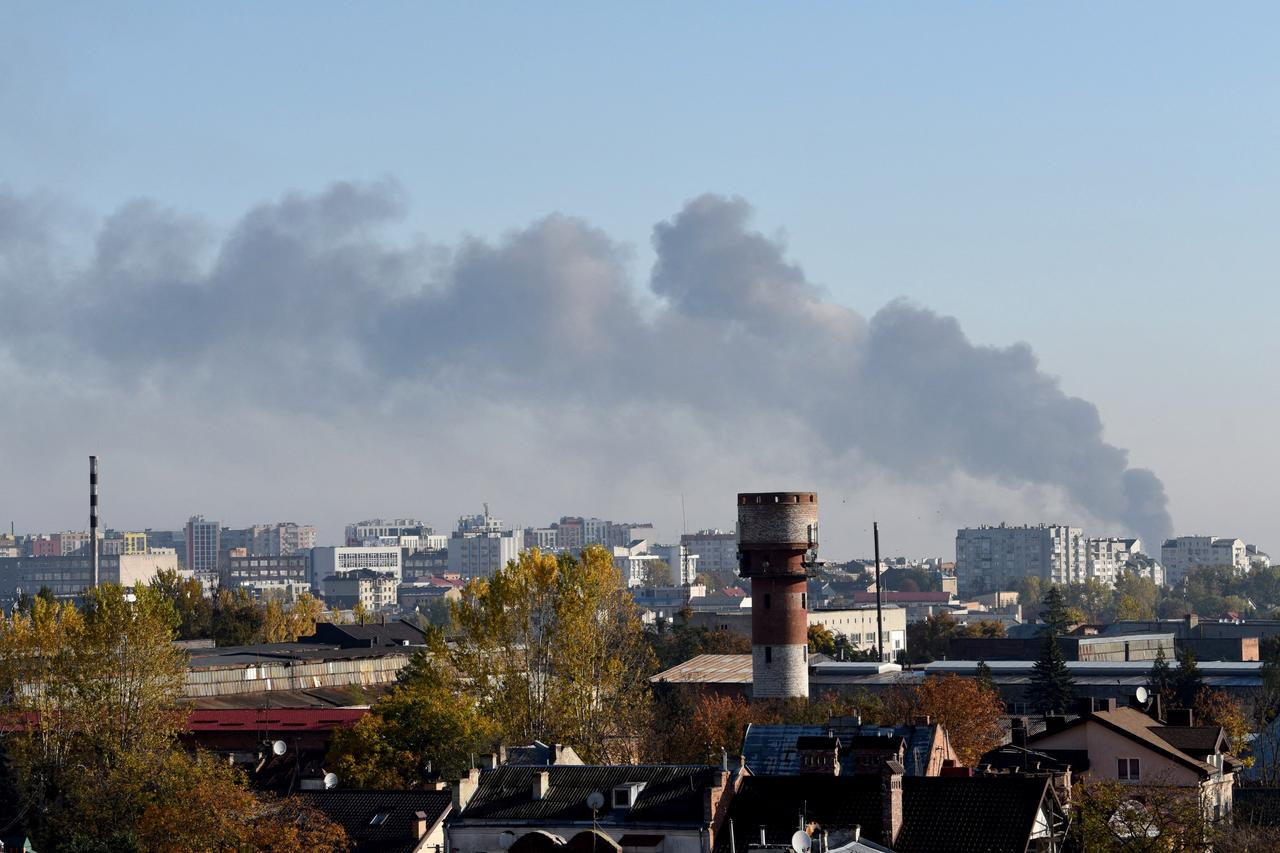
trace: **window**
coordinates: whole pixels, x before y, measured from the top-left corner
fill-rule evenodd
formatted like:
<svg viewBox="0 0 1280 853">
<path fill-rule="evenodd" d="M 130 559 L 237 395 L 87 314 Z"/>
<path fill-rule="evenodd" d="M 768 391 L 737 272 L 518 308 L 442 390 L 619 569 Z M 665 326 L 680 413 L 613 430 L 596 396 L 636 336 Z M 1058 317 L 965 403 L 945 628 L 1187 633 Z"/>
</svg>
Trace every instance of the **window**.
<svg viewBox="0 0 1280 853">
<path fill-rule="evenodd" d="M 772 659 L 772 648 L 769 646 L 765 646 L 765 663 L 771 663 Z"/>
<path fill-rule="evenodd" d="M 623 786 L 625 787 L 617 787 L 613 789 L 613 808 L 630 808 L 632 804 L 632 788 Z"/>
<path fill-rule="evenodd" d="M 807 609 L 807 593 L 801 593 L 801 604 L 803 609 Z"/>
<path fill-rule="evenodd" d="M 370 826 L 380 826 L 384 824 L 389 817 L 390 813 L 385 811 L 381 811 L 374 814 L 370 821 Z"/>
<path fill-rule="evenodd" d="M 771 593 L 764 593 L 763 598 L 764 608 L 768 609 L 771 608 Z"/>
<path fill-rule="evenodd" d="M 1140 781 L 1140 764 L 1138 758 L 1118 758 L 1118 777 L 1120 780 L 1133 781 Z"/>
</svg>

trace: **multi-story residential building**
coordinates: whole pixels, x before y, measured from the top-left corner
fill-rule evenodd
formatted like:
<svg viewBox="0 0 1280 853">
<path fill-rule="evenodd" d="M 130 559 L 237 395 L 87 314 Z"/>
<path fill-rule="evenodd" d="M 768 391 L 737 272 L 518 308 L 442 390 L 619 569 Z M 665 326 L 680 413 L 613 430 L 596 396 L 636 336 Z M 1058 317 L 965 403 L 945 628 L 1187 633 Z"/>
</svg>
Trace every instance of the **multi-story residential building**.
<svg viewBox="0 0 1280 853">
<path fill-rule="evenodd" d="M 201 515 L 191 516 L 187 524 L 185 540 L 186 550 L 186 567 L 202 584 L 207 591 L 215 589 L 218 579 L 218 555 L 222 547 L 221 542 L 222 527 L 218 521 L 206 521 Z"/>
<path fill-rule="evenodd" d="M 364 569 L 369 569 L 381 573 L 390 573 L 399 584 L 403 576 L 403 556 L 399 547 L 364 547 L 328 546 L 314 548 L 311 552 L 310 578 L 314 589 L 318 588 L 319 592 L 328 599 L 327 581 L 330 577 Z"/>
<path fill-rule="evenodd" d="M 541 551 L 553 553 L 558 550 L 558 531 L 556 527 L 538 528 L 529 527 L 524 530 L 524 550 L 536 548 Z"/>
<path fill-rule="evenodd" d="M 287 599 L 292 599 L 310 589 L 309 574 L 309 564 L 310 558 L 308 554 L 279 555 L 228 555 L 224 561 L 220 574 L 221 586 L 232 590 L 245 589 L 259 598 L 278 593 Z"/>
<path fill-rule="evenodd" d="M 671 570 L 671 582 L 676 585 L 686 586 L 695 582 L 699 569 L 700 555 L 691 552 L 688 546 L 684 544 L 652 545 L 648 550 L 667 564 Z"/>
<path fill-rule="evenodd" d="M 368 540 L 377 539 L 383 536 L 397 536 L 413 533 L 429 534 L 433 532 L 431 528 L 420 520 L 412 518 L 382 519 L 378 518 L 347 524 L 345 532 L 345 545 L 350 546 L 360 546 Z"/>
<path fill-rule="evenodd" d="M 657 540 L 656 532 L 653 523 L 610 523 L 607 547 L 624 547 L 637 540 L 646 539 L 652 542 Z"/>
<path fill-rule="evenodd" d="M 584 531 L 584 520 L 579 517 L 570 517 L 566 516 L 561 518 L 559 522 L 553 525 L 557 531 L 557 546 L 561 550 L 573 553 L 580 551 L 585 546 Z"/>
<path fill-rule="evenodd" d="M 1142 551 L 1141 539 L 1134 538 L 1104 538 L 1086 538 L 1087 568 L 1087 577 L 1108 585 L 1113 585 L 1121 572 L 1132 559 Z"/>
<path fill-rule="evenodd" d="M 686 546 L 690 554 L 698 556 L 699 571 L 715 574 L 736 574 L 738 570 L 738 538 L 736 532 L 726 532 L 716 529 L 707 529 L 691 534 L 682 534 L 680 543 Z"/>
<path fill-rule="evenodd" d="M 145 532 L 149 551 L 153 551 L 157 549 L 171 549 L 176 552 L 179 563 L 182 568 L 187 568 L 186 537 L 185 529 L 181 530 L 157 530 L 148 528 Z"/>
<path fill-rule="evenodd" d="M 73 555 L 46 557 L 25 557 L 0 559 L 0 599 L 14 599 L 24 593 L 34 595 L 43 587 L 48 587 L 58 598 L 76 598 L 92 585 L 92 558 L 87 552 Z M 151 581 L 160 570 L 178 570 L 176 553 L 170 549 L 154 549 L 147 554 L 127 555 L 100 555 L 100 580 L 130 587 Z"/>
<path fill-rule="evenodd" d="M 347 609 L 359 603 L 369 610 L 376 610 L 397 606 L 397 592 L 400 584 L 398 578 L 392 574 L 366 569 L 359 570 L 328 576 L 323 579 L 326 602 L 332 606 Z"/>
<path fill-rule="evenodd" d="M 1246 556 L 1251 566 L 1258 568 L 1269 568 L 1271 565 L 1269 554 L 1261 550 L 1257 545 L 1246 545 Z"/>
<path fill-rule="evenodd" d="M 16 558 L 22 555 L 22 548 L 17 536 L 9 534 L 0 535 L 0 558 Z"/>
<path fill-rule="evenodd" d="M 588 545 L 596 545 L 607 546 L 611 536 L 612 523 L 606 520 L 592 517 L 583 519 L 582 526 L 584 547 Z"/>
<path fill-rule="evenodd" d="M 615 567 L 618 571 L 624 584 L 629 587 L 637 587 L 645 584 L 647 579 L 647 567 L 651 564 L 662 560 L 659 556 L 650 553 L 648 543 L 643 540 L 631 543 L 628 547 L 612 547 L 613 562 Z"/>
<path fill-rule="evenodd" d="M 450 538 L 447 551 L 448 569 L 465 577 L 490 577 L 499 569 L 518 557 L 524 542 L 523 532 L 490 530 L 485 532 L 455 532 Z"/>
<path fill-rule="evenodd" d="M 1087 574 L 1087 547 L 1081 528 L 1059 525 L 1011 526 L 1002 525 L 959 529 L 956 538 L 956 572 L 961 592 L 966 595 L 1008 589 L 1023 577 L 1034 576 L 1047 583 L 1060 584 L 1085 581 Z"/>
<path fill-rule="evenodd" d="M 61 556 L 61 538 L 57 536 L 49 536 L 39 535 L 28 540 L 28 552 L 31 557 L 50 557 Z"/>
<path fill-rule="evenodd" d="M 90 540 L 89 531 L 65 531 L 57 535 L 60 539 L 60 555 L 73 555 L 79 553 L 82 549 L 87 551 Z M 98 536 L 102 536 L 101 530 Z"/>
<path fill-rule="evenodd" d="M 302 525 L 292 522 L 254 525 L 250 528 L 252 538 L 249 548 L 250 555 L 273 556 L 291 555 L 309 552 L 316 544 L 316 533 L 314 525 Z"/>
<path fill-rule="evenodd" d="M 1165 540 L 1161 550 L 1161 561 L 1164 565 L 1168 582 L 1174 584 L 1181 582 L 1191 568 L 1199 566 L 1229 566 L 1239 573 L 1245 573 L 1250 566 L 1245 543 L 1240 539 L 1205 536 L 1184 536 Z"/>
<path fill-rule="evenodd" d="M 403 568 L 402 583 L 414 583 L 447 571 L 448 567 L 448 552 L 446 548 L 420 550 L 404 557 L 402 563 Z"/>
</svg>

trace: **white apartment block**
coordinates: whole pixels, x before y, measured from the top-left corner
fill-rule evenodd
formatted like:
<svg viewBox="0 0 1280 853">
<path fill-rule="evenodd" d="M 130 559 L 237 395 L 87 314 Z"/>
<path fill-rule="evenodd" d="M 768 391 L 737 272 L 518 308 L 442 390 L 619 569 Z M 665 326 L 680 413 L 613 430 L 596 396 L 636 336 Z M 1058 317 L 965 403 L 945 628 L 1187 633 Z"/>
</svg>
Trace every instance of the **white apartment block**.
<svg viewBox="0 0 1280 853">
<path fill-rule="evenodd" d="M 449 571 L 456 572 L 467 578 L 488 578 L 509 562 L 515 560 L 523 548 L 524 538 L 523 532 L 509 531 L 489 531 L 485 532 L 456 532 L 449 537 L 447 558 Z"/>
<path fill-rule="evenodd" d="M 327 597 L 329 593 L 326 583 L 330 577 L 366 569 L 385 574 L 391 574 L 398 585 L 403 575 L 402 552 L 399 547 L 365 547 L 327 546 L 314 548 L 311 553 L 311 582 L 314 588 L 318 588 L 321 594 Z"/>
<path fill-rule="evenodd" d="M 360 546 L 367 540 L 375 540 L 385 536 L 399 536 L 411 533 L 415 534 L 424 529 L 430 533 L 430 528 L 418 519 L 410 518 L 383 519 L 378 518 L 347 524 L 345 532 L 345 541 L 348 546 Z"/>
<path fill-rule="evenodd" d="M 845 609 L 808 611 L 808 626 L 821 625 L 834 633 L 844 635 L 856 650 L 868 650 L 876 646 L 883 649 L 883 659 L 893 661 L 898 651 L 905 649 L 906 635 L 906 609 L 896 605 L 882 606 L 883 644 L 876 644 L 877 612 L 873 605 Z"/>
<path fill-rule="evenodd" d="M 344 609 L 353 608 L 358 602 L 369 610 L 377 610 L 397 606 L 399 582 L 392 574 L 364 569 L 323 578 L 326 589 L 326 603 Z"/>
<path fill-rule="evenodd" d="M 614 566 L 619 572 L 624 585 L 628 587 L 634 587 L 643 586 L 645 579 L 645 572 L 648 565 L 660 561 L 661 557 L 655 554 L 649 553 L 648 541 L 641 540 L 625 547 L 612 547 L 612 553 Z"/>
<path fill-rule="evenodd" d="M 1161 557 L 1169 583 L 1174 584 L 1181 582 L 1191 568 L 1198 566 L 1230 566 L 1239 573 L 1245 573 L 1250 567 L 1246 545 L 1241 539 L 1204 536 L 1183 536 L 1167 540 L 1162 544 Z"/>
<path fill-rule="evenodd" d="M 186 567 L 203 586 L 207 593 L 215 589 L 219 580 L 219 570 L 218 555 L 221 548 L 221 524 L 216 521 L 207 521 L 200 515 L 190 517 L 185 534 L 186 556 Z"/>
<path fill-rule="evenodd" d="M 585 518 L 582 522 L 582 538 L 583 546 L 594 545 L 609 546 L 612 525 L 610 521 L 597 518 Z"/>
<path fill-rule="evenodd" d="M 1046 583 L 1061 584 L 1084 581 L 1087 576 L 1087 546 L 1081 528 L 1059 525 L 1009 526 L 1003 525 L 958 529 L 956 539 L 956 572 L 961 592 L 966 595 L 1009 589 L 1021 578 L 1034 575 Z"/>
<path fill-rule="evenodd" d="M 680 542 L 688 548 L 689 553 L 698 556 L 699 571 L 710 573 L 725 574 L 736 574 L 739 568 L 738 557 L 738 538 L 736 532 L 726 532 L 716 529 L 709 529 L 681 536 Z"/>
<path fill-rule="evenodd" d="M 525 528 L 524 533 L 524 548 L 527 550 L 535 548 L 545 553 L 555 553 L 558 549 L 558 532 L 556 528 Z"/>
<path fill-rule="evenodd" d="M 1109 586 L 1113 585 L 1130 560 L 1143 551 L 1140 538 L 1090 538 L 1086 540 L 1087 560 L 1087 576 Z"/>
</svg>

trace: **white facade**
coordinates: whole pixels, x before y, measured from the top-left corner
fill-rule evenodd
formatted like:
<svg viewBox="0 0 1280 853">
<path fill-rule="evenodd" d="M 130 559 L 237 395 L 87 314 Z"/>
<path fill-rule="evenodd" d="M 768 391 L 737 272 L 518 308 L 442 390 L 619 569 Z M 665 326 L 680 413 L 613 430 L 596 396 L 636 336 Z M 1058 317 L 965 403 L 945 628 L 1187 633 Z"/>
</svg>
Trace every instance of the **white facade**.
<svg viewBox="0 0 1280 853">
<path fill-rule="evenodd" d="M 871 605 L 837 610 L 816 610 L 808 612 L 808 626 L 821 625 L 834 633 L 843 635 L 848 638 L 850 645 L 859 650 L 867 650 L 878 646 L 876 639 L 877 616 L 875 606 Z M 894 660 L 898 652 L 905 649 L 906 637 L 906 610 L 896 605 L 886 605 L 882 607 L 883 641 L 879 646 L 883 648 L 887 660 Z"/>
<path fill-rule="evenodd" d="M 376 539 L 385 536 L 397 536 L 411 532 L 416 533 L 424 529 L 429 532 L 430 528 L 418 519 L 410 518 L 382 519 L 378 518 L 354 523 L 346 526 L 346 532 L 345 541 L 348 546 L 359 546 L 367 540 Z"/>
<path fill-rule="evenodd" d="M 311 564 L 311 584 L 327 597 L 326 579 L 336 575 L 366 569 L 393 575 L 397 585 L 403 577 L 402 552 L 399 547 L 367 547 L 327 546 L 313 549 Z"/>
<path fill-rule="evenodd" d="M 716 529 L 711 529 L 681 536 L 681 543 L 687 547 L 690 553 L 699 556 L 699 571 L 720 574 L 738 574 L 738 538 L 736 533 L 726 532 Z"/>
<path fill-rule="evenodd" d="M 1121 572 L 1129 561 L 1142 551 L 1141 539 L 1103 538 L 1091 538 L 1086 540 L 1087 558 L 1087 576 L 1109 586 L 1113 585 Z"/>
<path fill-rule="evenodd" d="M 644 539 L 625 547 L 612 547 L 613 562 L 615 567 L 619 572 L 623 583 L 630 588 L 644 585 L 646 568 L 649 564 L 660 561 L 660 557 L 649 552 L 648 544 Z"/>
<path fill-rule="evenodd" d="M 531 528 L 524 529 L 524 546 L 526 550 L 536 548 L 545 553 L 554 553 L 559 549 L 557 528 Z"/>
<path fill-rule="evenodd" d="M 1161 548 L 1161 558 L 1169 583 L 1176 584 L 1183 580 L 1190 569 L 1197 566 L 1230 566 L 1239 573 L 1245 573 L 1250 566 L 1245 543 L 1239 539 L 1205 536 L 1184 536 L 1166 540 Z"/>
<path fill-rule="evenodd" d="M 357 602 L 363 604 L 366 609 L 375 610 L 396 606 L 398 602 L 398 579 L 389 573 L 367 570 L 359 570 L 330 576 L 324 578 L 325 596 L 329 602 L 345 608 L 354 607 Z"/>
<path fill-rule="evenodd" d="M 512 531 L 490 531 L 486 532 L 456 532 L 449 538 L 447 559 L 449 571 L 457 572 L 467 578 L 488 578 L 509 562 L 517 559 L 523 545 L 523 534 Z"/>
<path fill-rule="evenodd" d="M 1061 584 L 1084 581 L 1087 576 L 1087 547 L 1081 528 L 1059 525 L 1009 526 L 1001 525 L 959 529 L 956 538 L 956 573 L 962 593 L 966 595 L 1011 588 L 1020 578 L 1035 576 L 1048 583 Z"/>
</svg>

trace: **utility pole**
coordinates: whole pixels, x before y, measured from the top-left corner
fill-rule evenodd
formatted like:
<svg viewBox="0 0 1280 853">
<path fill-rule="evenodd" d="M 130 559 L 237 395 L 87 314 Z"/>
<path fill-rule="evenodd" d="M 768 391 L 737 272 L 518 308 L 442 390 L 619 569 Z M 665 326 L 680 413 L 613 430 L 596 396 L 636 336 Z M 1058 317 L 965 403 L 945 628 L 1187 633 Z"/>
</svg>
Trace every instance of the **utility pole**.
<svg viewBox="0 0 1280 853">
<path fill-rule="evenodd" d="M 881 562 L 878 529 L 878 522 L 873 521 L 876 597 L 877 627 L 877 641 L 876 646 L 880 661 L 884 662 L 884 637 L 882 615 L 881 570 Z"/>
</svg>

